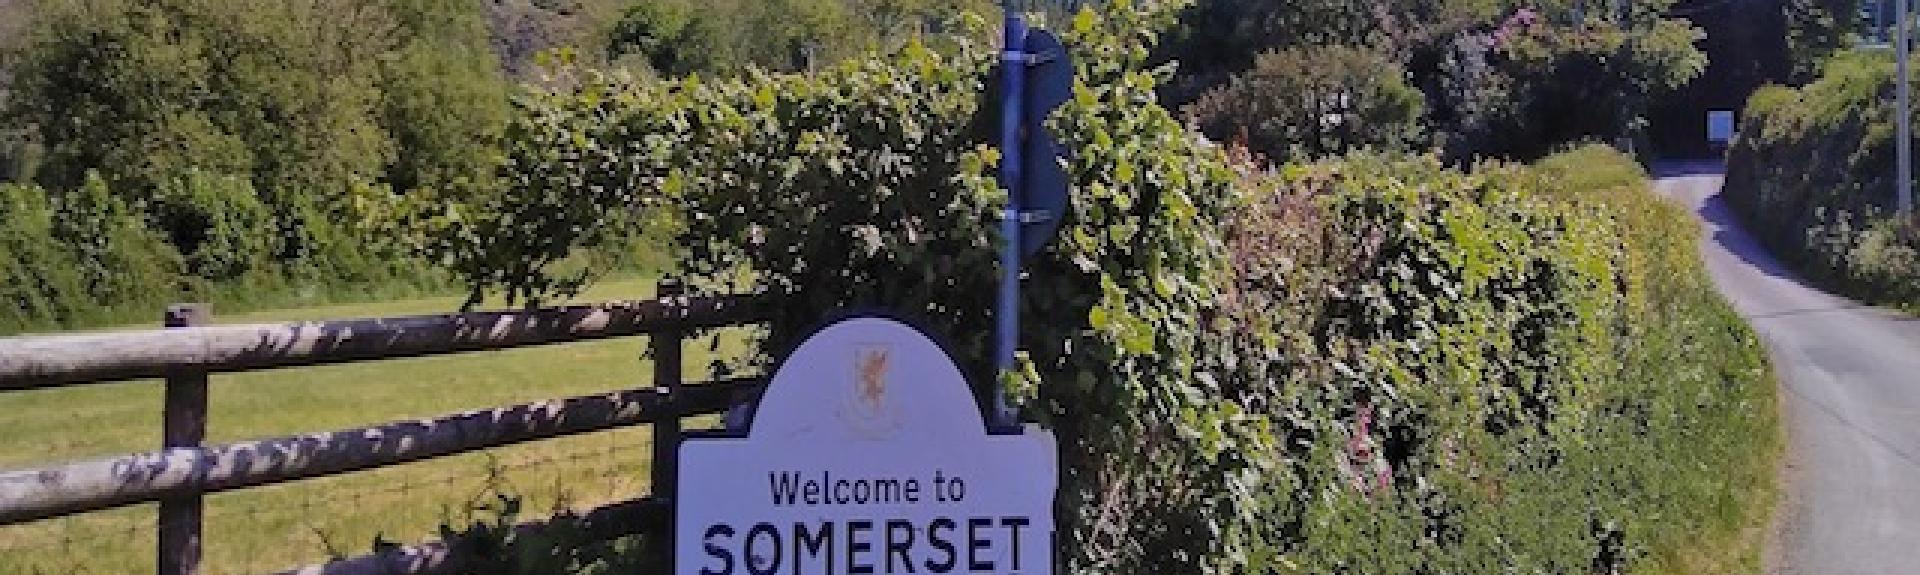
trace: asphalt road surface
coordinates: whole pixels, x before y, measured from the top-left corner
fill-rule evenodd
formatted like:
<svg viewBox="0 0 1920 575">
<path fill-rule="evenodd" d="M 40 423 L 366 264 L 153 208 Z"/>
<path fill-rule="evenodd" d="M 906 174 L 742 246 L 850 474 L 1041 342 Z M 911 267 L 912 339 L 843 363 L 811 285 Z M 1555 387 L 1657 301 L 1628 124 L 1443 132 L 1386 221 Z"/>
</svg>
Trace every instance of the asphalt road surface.
<svg viewBox="0 0 1920 575">
<path fill-rule="evenodd" d="M 1718 163 L 1667 164 L 1656 168 L 1657 190 L 1692 209 L 1703 222 L 1702 256 L 1719 288 L 1764 337 L 1779 378 L 1789 445 L 1777 544 L 1770 561 L 1775 571 L 1786 574 L 1875 575 L 1920 573 L 1920 320 L 1827 294 L 1802 281 L 1757 243 L 1718 197 L 1723 181 Z"/>
</svg>

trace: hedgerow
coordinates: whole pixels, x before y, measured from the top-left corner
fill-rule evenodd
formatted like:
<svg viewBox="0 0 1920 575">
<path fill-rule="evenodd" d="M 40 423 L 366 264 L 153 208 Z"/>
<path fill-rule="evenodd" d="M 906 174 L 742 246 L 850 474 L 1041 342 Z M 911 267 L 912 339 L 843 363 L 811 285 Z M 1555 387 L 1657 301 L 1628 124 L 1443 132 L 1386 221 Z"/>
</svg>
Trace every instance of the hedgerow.
<svg viewBox="0 0 1920 575">
<path fill-rule="evenodd" d="M 1161 49 L 1163 57 L 1180 61 L 1179 72 L 1163 93 L 1180 104 L 1196 100 L 1193 111 L 1211 135 L 1247 131 L 1249 146 L 1277 160 L 1281 153 L 1301 153 L 1288 160 L 1313 160 L 1330 147 L 1335 155 L 1368 147 L 1415 151 L 1439 147 L 1449 162 L 1468 163 L 1481 156 L 1536 160 L 1574 141 L 1645 138 L 1649 110 L 1662 97 L 1701 77 L 1707 64 L 1696 22 L 1674 14 L 1674 0 L 1640 0 L 1630 9 L 1595 10 L 1581 2 L 1491 2 L 1476 0 L 1423 0 L 1416 2 L 1360 2 L 1352 0 L 1195 0 Z M 1240 100 L 1251 114 L 1241 116 L 1213 110 L 1223 100 Z"/>
<path fill-rule="evenodd" d="M 1893 60 L 1882 55 L 1857 51 L 1830 60 L 1817 80 L 1799 89 L 1770 86 L 1755 92 L 1744 111 L 1743 127 L 1729 151 L 1724 198 L 1767 246 L 1810 277 L 1848 295 L 1876 303 L 1920 306 L 1920 230 L 1894 217 L 1894 195 Z"/>
<path fill-rule="evenodd" d="M 177 278 L 182 258 L 131 209 L 110 193 L 99 176 L 88 176 L 80 189 L 54 196 L 31 184 L 0 184 L 0 297 L 0 333 L 19 326 L 36 326 L 54 317 L 83 321 L 94 320 L 145 304 L 145 311 L 155 314 L 161 305 L 152 288 L 163 288 Z"/>
<path fill-rule="evenodd" d="M 164 302 L 214 298 L 220 310 L 233 311 L 265 305 L 298 305 L 447 288 L 444 276 L 366 237 L 348 203 L 351 189 L 380 184 L 404 192 L 467 185 L 490 177 L 509 88 L 489 50 L 485 5 L 447 0 L 371 1 L 351 0 L 264 4 L 226 0 L 15 2 L 1 17 L 21 33 L 0 38 L 0 153 L 1 173 L 53 201 L 104 191 L 185 259 L 177 273 L 114 280 L 134 287 L 119 294 L 64 292 L 72 307 L 40 307 L 0 322 L 0 333 L 153 321 Z M 36 261 L 34 282 L 55 290 L 53 267 L 94 265 L 86 261 Z M 37 222 L 0 222 L 0 226 L 36 226 Z"/>
<path fill-rule="evenodd" d="M 187 301 L 215 302 L 225 312 L 422 294 L 447 289 L 449 275 L 399 251 L 365 239 L 366 229 L 353 225 L 311 223 L 305 231 L 309 238 L 326 238 L 326 243 L 307 242 L 305 249 L 328 249 L 327 264 L 291 266 L 274 260 L 284 240 L 279 226 L 245 179 L 190 170 L 183 176 L 163 182 L 152 196 L 136 203 L 125 201 L 101 175 L 88 174 L 78 188 L 62 191 L 31 184 L 0 184 L 0 335 L 153 322 L 165 305 Z"/>
<path fill-rule="evenodd" d="M 1062 487 L 1056 508 L 1064 571 L 1093 573 L 1498 572 L 1615 572 L 1659 565 L 1675 551 L 1730 532 L 1763 510 L 1773 432 L 1771 389 L 1756 340 L 1703 281 L 1687 215 L 1654 199 L 1633 161 L 1603 148 L 1587 148 L 1537 167 L 1489 164 L 1464 173 L 1430 158 L 1363 156 L 1267 171 L 1191 134 L 1154 96 L 1168 70 L 1148 65 L 1149 48 L 1178 3 L 1120 1 L 1071 19 L 1063 33 L 1079 67 L 1073 97 L 1049 122 L 1067 148 L 1073 210 L 1057 243 L 1030 261 L 1024 293 L 1021 369 L 996 378 L 987 365 L 1000 191 L 990 178 L 996 161 L 985 95 L 992 52 L 964 43 L 939 52 L 918 44 L 809 74 L 664 81 L 562 69 L 551 89 L 522 98 L 502 171 L 509 185 L 437 205 L 375 205 L 379 214 L 432 223 L 417 240 L 452 263 L 476 289 L 542 298 L 590 279 L 562 264 L 578 254 L 619 247 L 637 221 L 672 221 L 679 265 L 702 290 L 793 293 L 760 344 L 770 354 L 834 308 L 882 306 L 920 317 L 947 338 L 976 381 L 1004 384 L 1028 414 L 1061 436 Z"/>
<path fill-rule="evenodd" d="M 1272 334 L 1262 348 L 1283 358 L 1249 381 L 1289 440 L 1270 481 L 1285 488 L 1252 507 L 1266 509 L 1257 525 L 1276 554 L 1263 571 L 1372 573 L 1642 571 L 1676 561 L 1676 552 L 1745 528 L 1765 516 L 1776 430 L 1765 367 L 1755 338 L 1710 289 L 1691 250 L 1695 232 L 1685 213 L 1653 197 L 1637 164 L 1610 149 L 1591 147 L 1547 159 L 1538 167 L 1483 165 L 1469 175 L 1444 169 L 1432 160 L 1359 156 L 1253 177 L 1262 186 L 1232 232 L 1240 280 L 1234 315 L 1254 318 L 1235 332 Z M 1750 541 L 1734 562 L 1756 560 Z"/>
<path fill-rule="evenodd" d="M 1307 161 L 1359 149 L 1409 150 L 1423 148 L 1429 139 L 1421 122 L 1426 97 L 1407 81 L 1405 68 L 1389 54 L 1363 48 L 1336 45 L 1291 48 L 1259 54 L 1249 70 L 1202 94 L 1185 109 L 1202 131 L 1220 141 L 1243 136 L 1248 147 L 1274 161 Z"/>
</svg>

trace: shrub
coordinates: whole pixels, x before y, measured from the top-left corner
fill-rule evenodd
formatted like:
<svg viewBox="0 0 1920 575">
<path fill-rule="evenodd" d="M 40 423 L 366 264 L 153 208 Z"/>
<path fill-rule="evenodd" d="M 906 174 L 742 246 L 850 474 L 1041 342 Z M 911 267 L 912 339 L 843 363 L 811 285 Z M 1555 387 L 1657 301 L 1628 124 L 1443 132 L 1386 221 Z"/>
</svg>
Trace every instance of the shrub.
<svg viewBox="0 0 1920 575">
<path fill-rule="evenodd" d="M 0 184 L 0 278 L 7 280 L 1 290 L 13 304 L 0 313 L 0 332 L 75 326 L 97 322 L 130 308 L 150 312 L 181 290 L 180 257 L 160 236 L 149 229 L 138 214 L 115 198 L 99 176 L 89 176 L 85 185 L 72 192 L 54 195 L 32 185 Z"/>
<path fill-rule="evenodd" d="M 181 177 L 163 183 L 157 192 L 152 212 L 158 227 L 170 236 L 170 243 L 183 253 L 187 271 L 198 277 L 210 280 L 232 280 L 270 264 L 273 254 L 279 253 L 278 234 L 267 206 L 261 203 L 249 181 L 241 177 L 211 174 L 194 170 Z"/>
<path fill-rule="evenodd" d="M 1244 506 L 1261 512 L 1239 527 L 1266 546 L 1266 564 L 1281 572 L 1620 572 L 1660 563 L 1710 537 L 1726 537 L 1763 517 L 1767 507 L 1742 500 L 1767 493 L 1778 436 L 1758 340 L 1716 296 L 1698 264 L 1690 216 L 1653 196 L 1632 160 L 1600 146 L 1551 157 L 1534 168 L 1486 165 L 1467 175 L 1428 161 L 1363 156 L 1250 176 L 1254 205 L 1234 220 L 1235 296 L 1228 299 L 1238 334 L 1267 332 L 1268 341 L 1246 347 L 1276 358 L 1263 373 L 1237 371 L 1240 403 L 1267 406 L 1286 456 L 1262 472 L 1270 489 Z"/>
<path fill-rule="evenodd" d="M 30 330 L 66 329 L 151 321 L 163 305 L 183 301 L 211 301 L 228 311 L 359 298 L 411 295 L 445 286 L 443 276 L 367 243 L 358 228 L 337 236 L 335 261 L 351 262 L 347 269 L 302 268 L 287 272 L 271 262 L 278 231 L 244 179 L 191 171 L 186 177 L 167 183 L 144 209 L 126 204 L 102 177 L 90 174 L 76 190 L 60 192 L 29 184 L 0 184 L 0 279 L 7 281 L 0 291 L 10 304 L 0 308 L 0 335 Z M 192 250 L 184 256 L 173 248 L 176 241 Z M 354 262 L 338 254 L 361 254 L 365 259 Z"/>
<path fill-rule="evenodd" d="M 58 212 L 53 224 L 53 239 L 69 249 L 87 289 L 83 292 L 98 307 L 109 308 L 139 302 L 153 302 L 156 296 L 164 297 L 178 290 L 179 255 L 145 224 L 144 218 L 117 198 L 109 189 L 106 181 L 96 174 L 88 174 L 84 185 L 76 190 L 56 195 L 54 205 Z"/>
<path fill-rule="evenodd" d="M 1289 48 L 1258 55 L 1252 69 L 1201 96 L 1187 111 L 1213 140 L 1228 141 L 1244 135 L 1252 150 L 1276 161 L 1310 160 L 1364 148 L 1399 150 L 1417 148 L 1421 145 L 1423 94 L 1408 84 L 1403 68 L 1387 56 L 1368 49 L 1343 46 Z"/>
<path fill-rule="evenodd" d="M 1542 482 L 1528 471 L 1569 474 L 1558 462 L 1591 428 L 1599 397 L 1620 374 L 1610 327 L 1618 319 L 1620 300 L 1612 280 L 1619 249 L 1606 239 L 1607 217 L 1547 201 L 1522 174 L 1494 166 L 1472 175 L 1445 170 L 1431 160 L 1397 161 L 1357 156 L 1343 162 L 1295 170 L 1282 182 L 1282 192 L 1320 197 L 1328 248 L 1305 267 L 1331 270 L 1315 288 L 1329 294 L 1316 306 L 1291 311 L 1307 316 L 1296 339 L 1310 343 L 1291 359 L 1299 367 L 1262 391 L 1281 412 L 1298 483 L 1278 506 L 1292 509 L 1297 519 L 1268 539 L 1296 542 L 1287 554 L 1307 572 L 1337 571 L 1367 564 L 1376 573 L 1416 572 L 1435 565 L 1453 565 L 1466 573 L 1516 565 L 1523 571 L 1560 572 L 1583 569 L 1601 542 L 1590 533 L 1590 524 L 1625 520 L 1626 510 L 1598 508 L 1582 494 L 1535 485 L 1526 497 L 1506 496 L 1509 506 L 1578 501 L 1586 513 L 1531 517 L 1496 513 L 1475 480 Z M 1485 538 L 1497 533 L 1505 545 Z"/>
<path fill-rule="evenodd" d="M 31 185 L 0 184 L 0 296 L 0 302 L 7 302 L 0 310 L 0 330 L 11 331 L 42 323 L 46 318 L 70 316 L 85 308 L 85 283 L 71 259 L 53 238 L 54 208 L 45 191 Z"/>
<path fill-rule="evenodd" d="M 1841 53 L 1826 63 L 1819 79 L 1799 89 L 1771 86 L 1754 92 L 1744 110 L 1744 125 L 1728 152 L 1725 197 L 1730 207 L 1745 219 L 1764 244 L 1810 277 L 1843 293 L 1875 303 L 1920 306 L 1920 273 L 1908 263 L 1920 243 L 1911 226 L 1893 220 L 1894 131 L 1892 117 L 1893 62 L 1883 55 L 1866 52 Z"/>
<path fill-rule="evenodd" d="M 1898 302 L 1910 306 L 1920 301 L 1920 231 L 1912 223 L 1891 219 L 1882 219 L 1873 222 L 1856 237 L 1852 246 L 1844 252 L 1847 272 L 1860 293 L 1878 294 L 1879 300 Z"/>
<path fill-rule="evenodd" d="M 1154 96 L 1165 70 L 1147 65 L 1148 48 L 1173 17 L 1173 4 L 1121 2 L 1073 17 L 1065 37 L 1078 65 L 1074 97 L 1048 121 L 1068 149 L 1073 209 L 1057 243 L 1031 260 L 1023 304 L 1022 365 L 997 381 L 1062 439 L 1058 535 L 1069 572 L 1617 572 L 1714 530 L 1705 501 L 1739 500 L 1764 480 L 1771 397 L 1757 343 L 1702 281 L 1686 214 L 1657 205 L 1630 159 L 1592 148 L 1538 169 L 1488 164 L 1469 174 L 1432 159 L 1365 155 L 1267 172 L 1193 136 Z M 525 114 L 508 132 L 507 185 L 439 205 L 376 204 L 399 221 L 428 221 L 423 237 L 475 288 L 537 298 L 579 286 L 558 262 L 617 244 L 639 220 L 669 218 L 685 230 L 676 243 L 682 269 L 704 290 L 790 292 L 797 301 L 779 310 L 761 350 L 782 349 L 829 310 L 878 305 L 925 318 L 980 381 L 993 381 L 989 353 L 997 213 L 1006 200 L 989 177 L 998 159 L 982 104 L 992 54 L 963 43 L 946 54 L 913 42 L 896 52 L 850 61 L 809 76 L 757 74 L 723 80 L 647 80 L 588 72 L 519 101 Z M 1580 190 L 1561 169 L 1602 166 Z"/>
<path fill-rule="evenodd" d="M 164 1 L 31 2 L 27 30 L 7 59 L 8 90 L 0 132 L 22 131 L 42 149 L 34 180 L 60 195 L 81 188 L 96 173 L 121 202 L 167 223 L 194 270 L 220 281 L 258 266 L 244 261 L 264 256 L 298 283 L 334 288 L 387 280 L 418 280 L 406 270 L 419 267 L 366 247 L 349 204 L 348 190 L 381 182 L 411 190 L 469 184 L 489 178 L 498 154 L 493 147 L 505 122 L 506 88 L 492 59 L 476 55 L 487 47 L 482 5 L 444 0 L 401 2 L 342 0 L 264 4 L 231 0 Z M 238 186 L 244 181 L 272 221 L 258 222 L 253 207 L 232 203 L 239 193 L 213 192 L 224 200 L 180 188 Z M 225 236 L 208 245 L 199 230 L 236 225 L 244 218 L 246 228 L 272 232 L 256 240 Z M 272 250 L 217 253 L 208 250 L 259 247 L 262 240 Z M 213 183 L 207 173 L 234 177 L 234 181 Z M 198 199 L 228 206 L 211 213 Z"/>
</svg>

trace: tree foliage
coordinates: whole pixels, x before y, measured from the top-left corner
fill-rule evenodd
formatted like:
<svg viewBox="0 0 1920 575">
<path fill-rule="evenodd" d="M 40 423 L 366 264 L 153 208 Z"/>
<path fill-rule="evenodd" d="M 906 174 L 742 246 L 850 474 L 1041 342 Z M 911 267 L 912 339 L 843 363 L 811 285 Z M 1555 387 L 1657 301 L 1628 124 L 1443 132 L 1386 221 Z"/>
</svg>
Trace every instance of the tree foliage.
<svg viewBox="0 0 1920 575">
<path fill-rule="evenodd" d="M 1819 73 L 1823 62 L 1829 57 L 1846 49 L 1854 39 L 1852 34 L 1858 30 L 1862 3 L 1858 0 L 1781 0 L 1781 10 L 1784 14 L 1788 57 L 1791 65 L 1791 81 L 1802 83 L 1812 81 Z"/>
<path fill-rule="evenodd" d="M 110 316 L 114 311 L 143 307 L 148 312 L 165 302 L 159 301 L 178 276 L 180 256 L 131 209 L 110 191 L 101 176 L 88 176 L 80 188 L 56 196 L 30 184 L 0 184 L 0 255 L 0 306 L 0 330 L 14 331 L 26 326 L 43 326 L 50 317 L 78 323 Z"/>
<path fill-rule="evenodd" d="M 490 186 L 507 109 L 507 88 L 488 49 L 486 23 L 477 5 L 457 1 L 309 0 L 263 4 L 233 0 L 37 0 L 23 5 L 24 34 L 7 42 L 0 130 L 20 160 L 8 172 L 33 179 L 35 190 L 54 199 L 104 190 L 185 256 L 185 276 L 157 279 L 143 288 L 159 297 L 183 297 L 223 286 L 305 284 L 307 293 L 414 283 L 434 273 L 369 240 L 351 203 L 357 189 L 380 188 L 408 192 Z M 70 324 L 71 318 L 54 314 L 34 323 Z"/>
<path fill-rule="evenodd" d="M 1512 83 L 1508 113 L 1471 147 L 1499 156 L 1534 158 L 1558 145 L 1587 138 L 1640 139 L 1646 128 L 1646 115 L 1654 97 L 1681 88 L 1702 74 L 1707 64 L 1705 54 L 1694 46 L 1703 35 L 1684 20 L 1644 16 L 1621 23 L 1588 21 L 1573 27 L 1557 27 L 1513 17 L 1503 26 L 1506 36 L 1496 36 L 1503 60 L 1499 66 Z"/>
<path fill-rule="evenodd" d="M 751 66 L 776 71 L 801 71 L 850 57 L 882 45 L 896 46 L 905 39 L 939 31 L 955 17 L 965 13 L 984 15 L 995 5 L 989 0 L 643 0 L 630 5 L 611 32 L 608 47 L 610 57 L 638 56 L 656 73 L 675 77 L 691 73 L 736 74 Z"/>
<path fill-rule="evenodd" d="M 537 108 L 512 108 L 508 78 L 565 84 L 570 78 L 541 76 L 535 60 L 570 61 L 583 66 L 623 65 L 622 55 L 646 53 L 647 67 L 666 74 L 743 74 L 753 67 L 787 71 L 829 64 L 876 46 L 900 47 L 909 37 L 944 38 L 955 14 L 988 6 L 981 0 L 812 0 L 693 2 L 674 0 L 504 0 L 476 4 L 451 0 L 302 0 L 261 5 L 235 0 L 33 0 L 3 5 L 6 27 L 23 32 L 0 43 L 0 176 L 41 184 L 33 189 L 56 196 L 81 187 L 92 172 L 120 202 L 144 217 L 184 258 L 185 278 L 152 287 L 158 292 L 299 284 L 348 287 L 405 284 L 432 273 L 383 240 L 410 236 L 377 232 L 364 220 L 393 204 L 450 208 L 483 204 L 503 186 L 528 184 L 502 178 L 502 161 L 528 161 L 526 149 L 508 149 L 508 132 L 552 119 Z M 408 225 L 502 235 L 541 233 L 559 252 L 546 257 L 415 243 L 414 252 L 474 276 L 526 277 L 527 270 L 558 266 L 571 270 L 534 292 L 578 283 L 585 272 L 636 260 L 634 250 L 570 251 L 580 233 L 532 229 L 495 211 L 447 209 L 429 218 L 411 209 Z"/>
<path fill-rule="evenodd" d="M 1405 71 L 1395 61 L 1367 49 L 1336 45 L 1322 48 L 1291 48 L 1260 55 L 1251 70 L 1204 94 L 1187 109 L 1211 139 L 1230 142 L 1244 136 L 1249 147 L 1273 161 L 1283 161 L 1290 158 L 1320 158 L 1362 148 L 1415 149 L 1422 147 L 1421 119 L 1424 96 L 1407 82 Z"/>
<path fill-rule="evenodd" d="M 1181 62 L 1180 74 L 1166 93 L 1176 101 L 1189 101 L 1212 87 L 1232 84 L 1235 77 L 1256 75 L 1254 55 L 1276 50 L 1303 49 L 1295 54 L 1314 57 L 1311 67 L 1339 69 L 1347 51 L 1324 48 L 1338 46 L 1369 50 L 1399 64 L 1424 101 L 1423 127 L 1452 159 L 1465 162 L 1481 156 L 1539 158 L 1562 144 L 1584 139 L 1640 138 L 1651 97 L 1684 85 L 1701 74 L 1706 61 L 1694 44 L 1701 38 L 1685 21 L 1664 16 L 1672 1 L 1622 2 L 1588 8 L 1585 2 L 1508 2 L 1492 0 L 1398 0 L 1386 3 L 1339 0 L 1268 2 L 1253 0 L 1201 0 L 1183 14 L 1173 42 L 1162 49 L 1160 57 Z M 1314 127 L 1293 119 L 1291 130 L 1311 132 Z M 1282 120 L 1262 116 L 1246 120 L 1249 125 Z"/>
<path fill-rule="evenodd" d="M 1819 79 L 1798 89 L 1770 85 L 1754 93 L 1743 112 L 1745 124 L 1728 153 L 1727 198 L 1729 206 L 1746 218 L 1763 242 L 1814 278 L 1867 301 L 1910 305 L 1920 304 L 1920 229 L 1895 217 L 1894 169 L 1895 153 L 1894 61 L 1883 53 L 1849 52 L 1828 60 Z"/>
</svg>

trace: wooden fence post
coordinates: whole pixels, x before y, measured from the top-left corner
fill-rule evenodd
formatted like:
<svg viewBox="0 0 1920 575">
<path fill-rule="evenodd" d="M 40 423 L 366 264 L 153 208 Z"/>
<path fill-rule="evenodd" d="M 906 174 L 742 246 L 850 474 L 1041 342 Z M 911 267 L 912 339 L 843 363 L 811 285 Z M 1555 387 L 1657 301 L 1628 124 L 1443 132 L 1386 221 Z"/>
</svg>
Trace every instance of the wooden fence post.
<svg viewBox="0 0 1920 575">
<path fill-rule="evenodd" d="M 654 371 L 655 392 L 660 395 L 665 409 L 662 416 L 652 427 L 652 458 L 651 495 L 669 505 L 667 526 L 655 533 L 660 534 L 658 547 L 668 573 L 675 572 L 675 538 L 673 520 L 677 513 L 677 459 L 682 436 L 680 394 L 682 383 L 682 347 L 685 331 L 677 326 L 660 330 L 652 334 L 650 342 Z M 679 308 L 686 291 L 683 282 L 669 278 L 658 283 L 656 296 Z"/>
<path fill-rule="evenodd" d="M 195 493 L 161 500 L 159 507 L 158 528 L 158 574 L 163 575 L 194 575 L 198 573 L 202 552 L 202 494 Z M 205 436 L 208 400 L 207 373 L 199 369 L 180 369 L 166 375 L 165 390 L 163 448 L 199 447 Z M 200 327 L 209 323 L 210 307 L 205 304 L 176 304 L 167 308 L 164 318 L 165 328 Z"/>
</svg>

